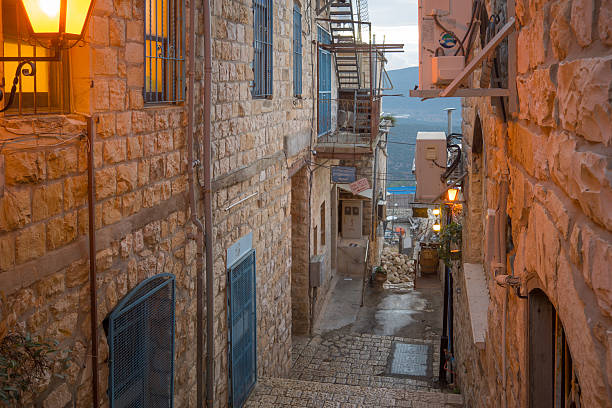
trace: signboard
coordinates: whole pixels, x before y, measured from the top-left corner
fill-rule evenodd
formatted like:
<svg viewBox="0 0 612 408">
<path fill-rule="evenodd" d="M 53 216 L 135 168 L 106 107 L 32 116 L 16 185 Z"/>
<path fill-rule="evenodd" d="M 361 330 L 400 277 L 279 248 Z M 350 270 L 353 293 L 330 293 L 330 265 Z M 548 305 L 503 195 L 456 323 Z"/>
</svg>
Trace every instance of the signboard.
<svg viewBox="0 0 612 408">
<path fill-rule="evenodd" d="M 362 178 L 350 184 L 349 185 L 352 193 L 356 195 L 357 194 L 370 188 L 367 178 Z"/>
<path fill-rule="evenodd" d="M 356 178 L 356 167 L 338 166 L 331 166 L 331 183 L 339 183 L 346 184 L 355 182 Z"/>
<path fill-rule="evenodd" d="M 423 208 L 413 207 L 412 210 L 412 217 L 424 218 L 428 218 L 428 208 Z"/>
</svg>

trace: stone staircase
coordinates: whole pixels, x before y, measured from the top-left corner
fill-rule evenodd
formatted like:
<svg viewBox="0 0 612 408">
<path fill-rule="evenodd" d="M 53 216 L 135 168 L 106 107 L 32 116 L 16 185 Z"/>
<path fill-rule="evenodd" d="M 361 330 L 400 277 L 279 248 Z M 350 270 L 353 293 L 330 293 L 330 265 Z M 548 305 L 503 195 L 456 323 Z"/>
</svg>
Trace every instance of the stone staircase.
<svg viewBox="0 0 612 408">
<path fill-rule="evenodd" d="M 415 407 L 442 408 L 463 406 L 463 399 L 461 395 L 441 391 L 432 379 L 434 370 L 439 364 L 439 340 L 431 339 L 409 339 L 401 337 L 351 333 L 341 329 L 327 334 L 310 337 L 294 337 L 292 352 L 292 368 L 287 378 L 260 378 L 256 387 L 247 402 L 246 407 L 375 407 Z M 417 368 L 424 368 L 423 362 L 427 362 L 422 376 L 399 375 L 393 373 L 395 351 L 399 344 L 409 344 L 429 351 L 424 354 L 425 360 L 415 362 Z"/>
</svg>

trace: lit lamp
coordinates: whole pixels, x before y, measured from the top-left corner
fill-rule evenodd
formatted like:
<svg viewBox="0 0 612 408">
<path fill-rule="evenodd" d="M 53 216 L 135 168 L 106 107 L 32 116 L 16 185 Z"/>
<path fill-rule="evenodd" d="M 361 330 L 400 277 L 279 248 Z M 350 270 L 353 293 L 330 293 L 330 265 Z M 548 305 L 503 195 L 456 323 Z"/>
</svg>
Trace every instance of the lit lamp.
<svg viewBox="0 0 612 408">
<path fill-rule="evenodd" d="M 0 61 L 14 61 L 18 63 L 9 100 L 4 108 L 0 112 L 6 111 L 13 101 L 20 75 L 32 76 L 36 73 L 35 62 L 40 61 L 61 61 L 61 46 L 68 40 L 81 40 L 93 7 L 93 0 L 21 0 L 23 8 L 28 18 L 31 33 L 33 37 L 50 40 L 54 51 L 54 56 L 34 57 L 16 57 L 6 56 L 0 57 Z M 4 96 L 0 91 L 0 101 Z M 29 68 L 23 67 L 29 64 Z"/>
<path fill-rule="evenodd" d="M 432 214 L 435 215 L 439 215 L 440 213 L 440 209 L 438 208 L 436 208 L 432 210 Z"/>
<path fill-rule="evenodd" d="M 451 188 L 447 190 L 448 192 L 448 197 L 449 201 L 453 202 L 456 200 L 458 192 L 458 189 Z"/>
<path fill-rule="evenodd" d="M 434 230 L 432 231 L 439 232 L 441 229 L 441 225 L 439 224 L 434 224 L 432 228 Z"/>
</svg>

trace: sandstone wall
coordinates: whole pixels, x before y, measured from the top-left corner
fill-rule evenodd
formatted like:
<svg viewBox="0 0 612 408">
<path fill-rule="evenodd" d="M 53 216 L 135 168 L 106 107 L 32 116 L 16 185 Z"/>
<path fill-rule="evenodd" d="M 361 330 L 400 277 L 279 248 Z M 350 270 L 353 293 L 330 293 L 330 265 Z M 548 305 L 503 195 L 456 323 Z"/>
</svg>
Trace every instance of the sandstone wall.
<svg viewBox="0 0 612 408">
<path fill-rule="evenodd" d="M 96 235 L 97 292 L 100 366 L 100 396 L 107 404 L 108 348 L 101 322 L 126 293 L 145 278 L 164 272 L 176 275 L 175 401 L 178 407 L 195 404 L 195 241 L 191 238 L 195 231 L 188 222 L 185 130 L 187 115 L 185 106 L 145 106 L 142 95 L 144 79 L 143 47 L 144 5 L 143 1 L 121 1 L 101 0 L 96 2 L 85 45 L 70 50 L 72 107 L 74 111 L 97 115 L 97 131 L 95 135 Z M 58 133 L 63 138 L 86 133 L 85 118 L 77 115 L 59 116 L 7 116 L 1 122 L 0 137 L 32 135 L 33 141 L 3 149 L 7 179 L 5 194 L 0 200 L 0 289 L 3 299 L 0 305 L 0 338 L 9 331 L 24 330 L 59 342 L 59 348 L 70 355 L 72 362 L 64 378 L 52 377 L 33 388 L 25 402 L 48 407 L 62 407 L 69 403 L 81 407 L 92 406 L 90 343 L 87 190 L 87 141 L 83 136 L 66 144 L 30 149 L 49 142 L 45 136 Z"/>
<path fill-rule="evenodd" d="M 612 255 L 612 189 L 609 171 L 612 158 L 612 109 L 610 97 L 612 86 L 612 4 L 608 1 L 541 1 L 517 0 L 516 13 L 519 22 L 517 64 L 518 111 L 511 114 L 507 98 L 502 106 L 497 98 L 470 98 L 463 101 L 463 135 L 468 158 L 467 201 L 464 241 L 464 261 L 481 263 L 486 259 L 484 218 L 487 208 L 498 210 L 504 181 L 510 184 L 506 211 L 511 220 L 512 248 L 507 256 L 507 271 L 521 277 L 524 290 L 539 286 L 552 302 L 563 325 L 582 392 L 582 407 L 608 406 L 612 396 L 612 285 L 610 270 Z M 455 296 L 455 340 L 458 382 L 469 407 L 525 407 L 528 403 L 527 302 L 495 284 L 490 266 L 484 263 L 489 292 L 488 327 L 484 351 L 474 348 L 462 270 L 454 271 L 458 292 Z M 483 159 L 473 152 L 478 117 L 482 125 Z M 505 4 L 488 2 L 488 10 L 502 10 Z M 471 83 L 477 83 L 481 73 L 477 70 Z M 510 120 L 503 122 L 503 107 Z M 506 324 L 505 343 L 503 337 L 504 320 Z M 506 317 L 503 311 L 507 295 Z"/>
</svg>

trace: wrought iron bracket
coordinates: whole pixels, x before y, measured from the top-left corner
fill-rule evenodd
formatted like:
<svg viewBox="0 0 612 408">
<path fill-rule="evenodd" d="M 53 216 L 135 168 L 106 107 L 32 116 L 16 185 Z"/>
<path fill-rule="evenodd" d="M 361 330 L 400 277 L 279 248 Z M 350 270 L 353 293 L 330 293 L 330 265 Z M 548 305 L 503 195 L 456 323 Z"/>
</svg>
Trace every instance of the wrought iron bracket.
<svg viewBox="0 0 612 408">
<path fill-rule="evenodd" d="M 61 52 L 58 46 L 55 50 L 53 56 L 45 57 L 0 57 L 0 61 L 4 61 L 19 62 L 12 82 L 12 86 L 8 101 L 2 109 L 0 109 L 0 113 L 9 109 L 14 101 L 14 99 L 21 75 L 28 76 L 34 76 L 36 73 L 36 62 L 56 62 L 61 61 Z M 5 93 L 0 89 L 0 101 L 4 99 Z M 30 67 L 25 67 L 27 65 Z"/>
</svg>

